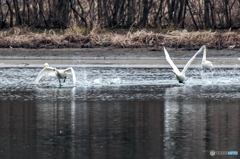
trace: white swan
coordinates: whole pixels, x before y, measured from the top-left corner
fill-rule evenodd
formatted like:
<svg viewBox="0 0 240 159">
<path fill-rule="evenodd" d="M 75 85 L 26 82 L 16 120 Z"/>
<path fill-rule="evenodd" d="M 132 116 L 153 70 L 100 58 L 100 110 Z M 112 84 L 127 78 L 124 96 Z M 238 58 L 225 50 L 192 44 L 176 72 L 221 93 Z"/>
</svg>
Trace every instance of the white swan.
<svg viewBox="0 0 240 159">
<path fill-rule="evenodd" d="M 42 77 L 47 76 L 56 76 L 58 79 L 60 87 L 61 85 L 62 87 L 61 80 L 62 78 L 64 83 L 66 79 L 70 74 L 72 76 L 72 80 L 75 87 L 76 83 L 76 77 L 74 69 L 72 67 L 64 69 L 57 69 L 49 66 L 47 62 L 46 64 L 45 62 L 44 67 L 38 74 L 37 78 L 35 79 L 35 83 L 38 83 L 41 79 Z"/>
<path fill-rule="evenodd" d="M 180 72 L 179 70 L 173 62 L 170 57 L 165 47 L 163 47 L 166 59 L 168 63 L 169 63 L 173 70 L 173 72 L 176 76 L 176 80 L 177 79 L 179 83 L 184 83 L 186 79 L 185 73 L 190 65 L 198 54 L 203 50 L 203 45 L 187 63 L 184 67 L 182 71 Z"/>
<path fill-rule="evenodd" d="M 211 61 L 206 60 L 206 50 L 207 50 L 205 45 L 201 46 L 204 48 L 203 54 L 202 63 L 201 65 L 203 69 L 212 69 L 213 67 L 213 65 Z"/>
</svg>

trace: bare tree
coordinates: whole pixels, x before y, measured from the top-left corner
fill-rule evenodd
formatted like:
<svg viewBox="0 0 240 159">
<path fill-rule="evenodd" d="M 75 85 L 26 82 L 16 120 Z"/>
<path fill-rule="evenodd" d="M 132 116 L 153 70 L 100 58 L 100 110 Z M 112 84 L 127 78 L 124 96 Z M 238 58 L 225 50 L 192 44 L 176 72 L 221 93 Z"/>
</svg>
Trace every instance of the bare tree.
<svg viewBox="0 0 240 159">
<path fill-rule="evenodd" d="M 193 29 L 210 28 L 240 28 L 240 0 L 160 0 L 0 0 L 0 17 L 1 27 L 9 26 L 4 24 L 9 24 L 10 27 L 26 25 L 30 27 L 53 28 L 66 28 L 76 24 L 81 27 L 90 28 L 95 24 L 108 28 L 118 27 L 119 28 L 135 26 L 145 27 L 149 26 L 158 27 L 166 27 L 170 26 L 176 28 L 189 28 Z"/>
</svg>

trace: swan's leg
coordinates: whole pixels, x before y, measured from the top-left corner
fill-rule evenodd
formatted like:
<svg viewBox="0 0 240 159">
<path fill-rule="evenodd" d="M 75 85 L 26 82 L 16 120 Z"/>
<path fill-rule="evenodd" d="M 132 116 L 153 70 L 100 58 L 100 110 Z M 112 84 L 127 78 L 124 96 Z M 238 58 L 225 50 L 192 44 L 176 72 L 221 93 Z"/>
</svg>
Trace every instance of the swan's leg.
<svg viewBox="0 0 240 159">
<path fill-rule="evenodd" d="M 62 86 L 60 78 L 58 78 L 60 88 Z"/>
<path fill-rule="evenodd" d="M 66 78 L 65 76 L 63 81 L 65 84 Z"/>
</svg>

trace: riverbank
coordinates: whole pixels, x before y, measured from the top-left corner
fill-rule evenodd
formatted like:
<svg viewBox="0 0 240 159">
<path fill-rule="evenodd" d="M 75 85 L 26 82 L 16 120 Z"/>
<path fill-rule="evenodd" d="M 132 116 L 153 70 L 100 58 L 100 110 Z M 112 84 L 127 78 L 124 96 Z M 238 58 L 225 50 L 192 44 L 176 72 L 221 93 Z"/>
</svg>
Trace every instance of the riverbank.
<svg viewBox="0 0 240 159">
<path fill-rule="evenodd" d="M 236 48 L 240 48 L 240 31 L 219 31 L 215 32 L 207 31 L 203 31 L 189 32 L 185 30 L 181 31 L 170 31 L 162 33 L 142 30 L 133 32 L 125 31 L 98 31 L 94 30 L 89 33 L 84 33 L 80 30 L 81 31 L 61 31 L 47 30 L 40 32 L 34 32 L 30 30 L 24 29 L 15 28 L 13 29 L 4 31 L 0 31 L 0 48 L 46 48 L 50 49 L 57 48 L 96 48 L 103 47 L 126 48 L 152 48 L 157 50 L 163 46 L 174 48 L 192 49 L 196 49 L 205 44 L 208 48 L 221 49 L 230 48 L 228 49 Z"/>
</svg>

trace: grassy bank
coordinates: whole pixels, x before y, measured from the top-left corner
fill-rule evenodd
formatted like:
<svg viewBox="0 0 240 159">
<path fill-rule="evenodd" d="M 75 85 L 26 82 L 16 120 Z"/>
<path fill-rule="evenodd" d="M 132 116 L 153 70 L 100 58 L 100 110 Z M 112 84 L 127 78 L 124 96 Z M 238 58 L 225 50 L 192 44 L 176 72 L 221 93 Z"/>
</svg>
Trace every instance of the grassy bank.
<svg viewBox="0 0 240 159">
<path fill-rule="evenodd" d="M 181 31 L 172 31 L 162 33 L 142 30 L 140 31 L 131 32 L 122 30 L 114 31 L 99 31 L 95 29 L 88 33 L 84 33 L 84 31 L 80 30 L 54 30 L 34 31 L 27 29 L 14 28 L 10 30 L 0 31 L 0 47 L 3 48 L 81 48 L 104 47 L 116 47 L 125 48 L 148 47 L 158 48 L 164 46 L 176 48 L 193 49 L 199 48 L 202 45 L 207 45 L 208 48 L 214 48 L 218 49 L 229 48 L 240 48 L 240 31 L 225 31 L 217 32 L 205 31 L 189 32 L 185 30 Z"/>
</svg>

